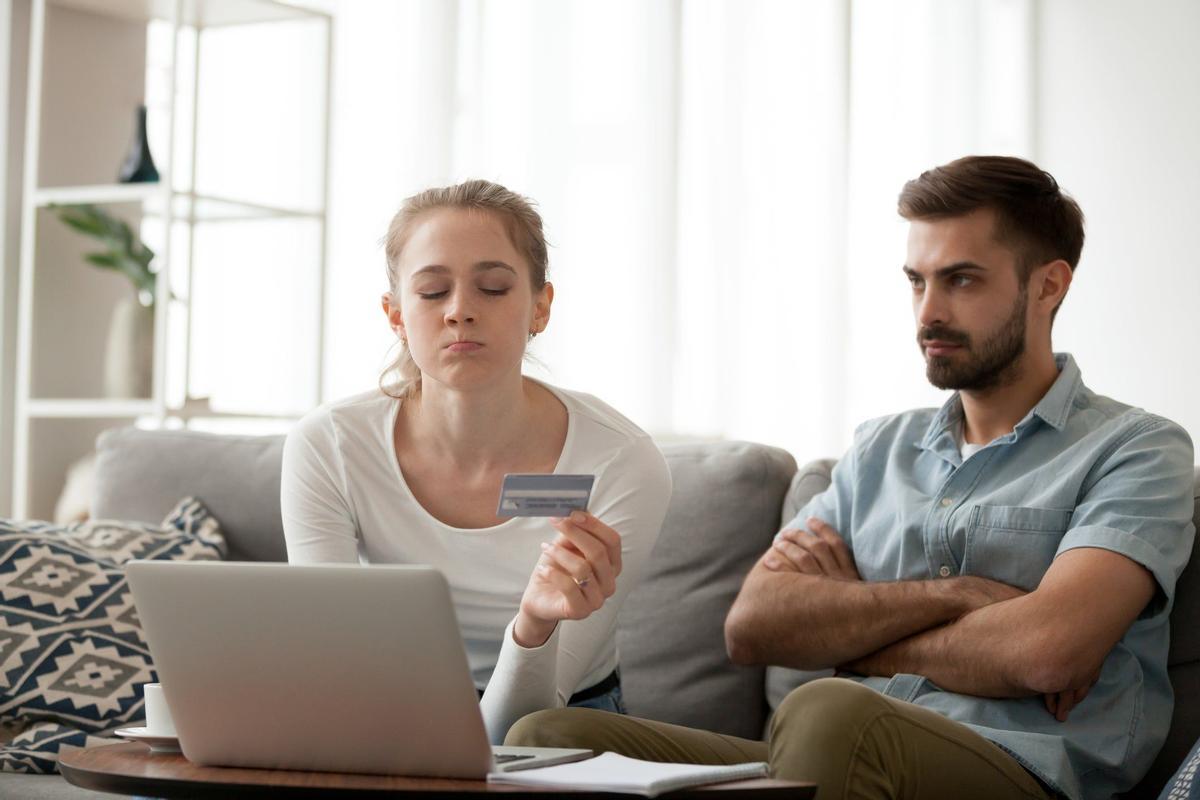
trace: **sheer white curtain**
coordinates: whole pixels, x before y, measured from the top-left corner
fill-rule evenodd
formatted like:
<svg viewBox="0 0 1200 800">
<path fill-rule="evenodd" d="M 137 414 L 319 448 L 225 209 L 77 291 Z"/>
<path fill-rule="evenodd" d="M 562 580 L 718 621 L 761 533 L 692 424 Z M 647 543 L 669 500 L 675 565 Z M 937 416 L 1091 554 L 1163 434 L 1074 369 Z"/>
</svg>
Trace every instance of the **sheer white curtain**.
<svg viewBox="0 0 1200 800">
<path fill-rule="evenodd" d="M 534 373 L 565 386 L 594 392 L 657 434 L 750 438 L 786 447 L 801 459 L 841 453 L 854 424 L 867 416 L 940 400 L 922 379 L 903 276 L 904 231 L 893 206 L 902 183 L 927 167 L 975 150 L 1030 154 L 1030 0 L 855 0 L 572 0 L 359 0 L 336 5 L 335 102 L 326 398 L 372 387 L 392 342 L 377 301 L 385 287 L 380 237 L 402 198 L 426 186 L 481 176 L 539 200 L 552 244 L 551 275 L 558 291 L 550 331 L 536 343 Z"/>
</svg>

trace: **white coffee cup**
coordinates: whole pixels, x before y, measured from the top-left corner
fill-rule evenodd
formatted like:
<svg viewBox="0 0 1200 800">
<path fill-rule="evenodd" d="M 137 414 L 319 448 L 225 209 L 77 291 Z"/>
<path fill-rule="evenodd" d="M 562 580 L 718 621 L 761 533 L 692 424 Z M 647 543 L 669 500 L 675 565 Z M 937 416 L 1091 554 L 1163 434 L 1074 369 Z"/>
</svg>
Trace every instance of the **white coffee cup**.
<svg viewBox="0 0 1200 800">
<path fill-rule="evenodd" d="M 173 737 L 177 735 L 168 705 L 160 683 L 148 683 L 143 685 L 145 706 L 146 726 L 147 732 L 152 735 Z"/>
</svg>

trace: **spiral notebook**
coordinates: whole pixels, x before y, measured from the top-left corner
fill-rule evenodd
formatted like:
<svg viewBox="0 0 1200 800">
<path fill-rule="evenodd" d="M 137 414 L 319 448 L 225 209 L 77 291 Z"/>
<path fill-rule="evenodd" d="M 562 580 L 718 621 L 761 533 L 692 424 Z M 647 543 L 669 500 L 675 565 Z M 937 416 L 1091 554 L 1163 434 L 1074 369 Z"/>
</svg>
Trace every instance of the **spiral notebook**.
<svg viewBox="0 0 1200 800">
<path fill-rule="evenodd" d="M 488 782 L 520 785 L 580 789 L 635 794 L 652 797 L 675 790 L 707 784 L 767 777 L 768 769 L 764 761 L 725 766 L 716 766 L 651 762 L 629 758 L 609 752 L 590 759 L 573 763 L 509 773 L 493 773 L 488 775 Z"/>
</svg>

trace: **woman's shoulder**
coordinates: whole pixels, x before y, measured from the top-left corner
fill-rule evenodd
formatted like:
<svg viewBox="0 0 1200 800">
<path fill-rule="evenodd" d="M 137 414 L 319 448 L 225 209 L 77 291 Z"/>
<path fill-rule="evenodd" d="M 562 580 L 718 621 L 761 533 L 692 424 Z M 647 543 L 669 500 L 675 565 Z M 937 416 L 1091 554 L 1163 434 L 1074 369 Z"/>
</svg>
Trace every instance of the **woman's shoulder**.
<svg viewBox="0 0 1200 800">
<path fill-rule="evenodd" d="M 640 439 L 648 439 L 649 435 L 635 423 L 607 403 L 588 393 L 546 385 L 566 406 L 574 424 L 589 428 L 616 441 L 629 442 Z"/>
<path fill-rule="evenodd" d="M 635 470 L 665 468 L 665 459 L 649 434 L 634 422 L 607 403 L 588 393 L 548 386 L 566 406 L 571 420 L 571 460 L 576 463 L 567 466 L 585 471 L 595 471 L 615 462 Z"/>
</svg>

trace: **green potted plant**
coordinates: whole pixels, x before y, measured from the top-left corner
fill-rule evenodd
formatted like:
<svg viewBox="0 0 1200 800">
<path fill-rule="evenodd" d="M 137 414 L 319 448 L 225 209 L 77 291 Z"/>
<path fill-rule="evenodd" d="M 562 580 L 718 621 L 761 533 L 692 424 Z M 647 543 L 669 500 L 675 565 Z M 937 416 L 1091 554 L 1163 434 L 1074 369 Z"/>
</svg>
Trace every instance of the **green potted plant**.
<svg viewBox="0 0 1200 800">
<path fill-rule="evenodd" d="M 108 333 L 105 369 L 105 394 L 110 397 L 150 397 L 152 384 L 154 314 L 157 274 L 151 267 L 155 254 L 126 223 L 100 207 L 88 204 L 76 205 L 52 205 L 48 208 L 64 223 L 75 231 L 97 240 L 103 246 L 100 250 L 88 253 L 84 257 L 87 262 L 97 267 L 115 271 L 127 277 L 133 286 L 135 293 L 115 306 Z"/>
</svg>

